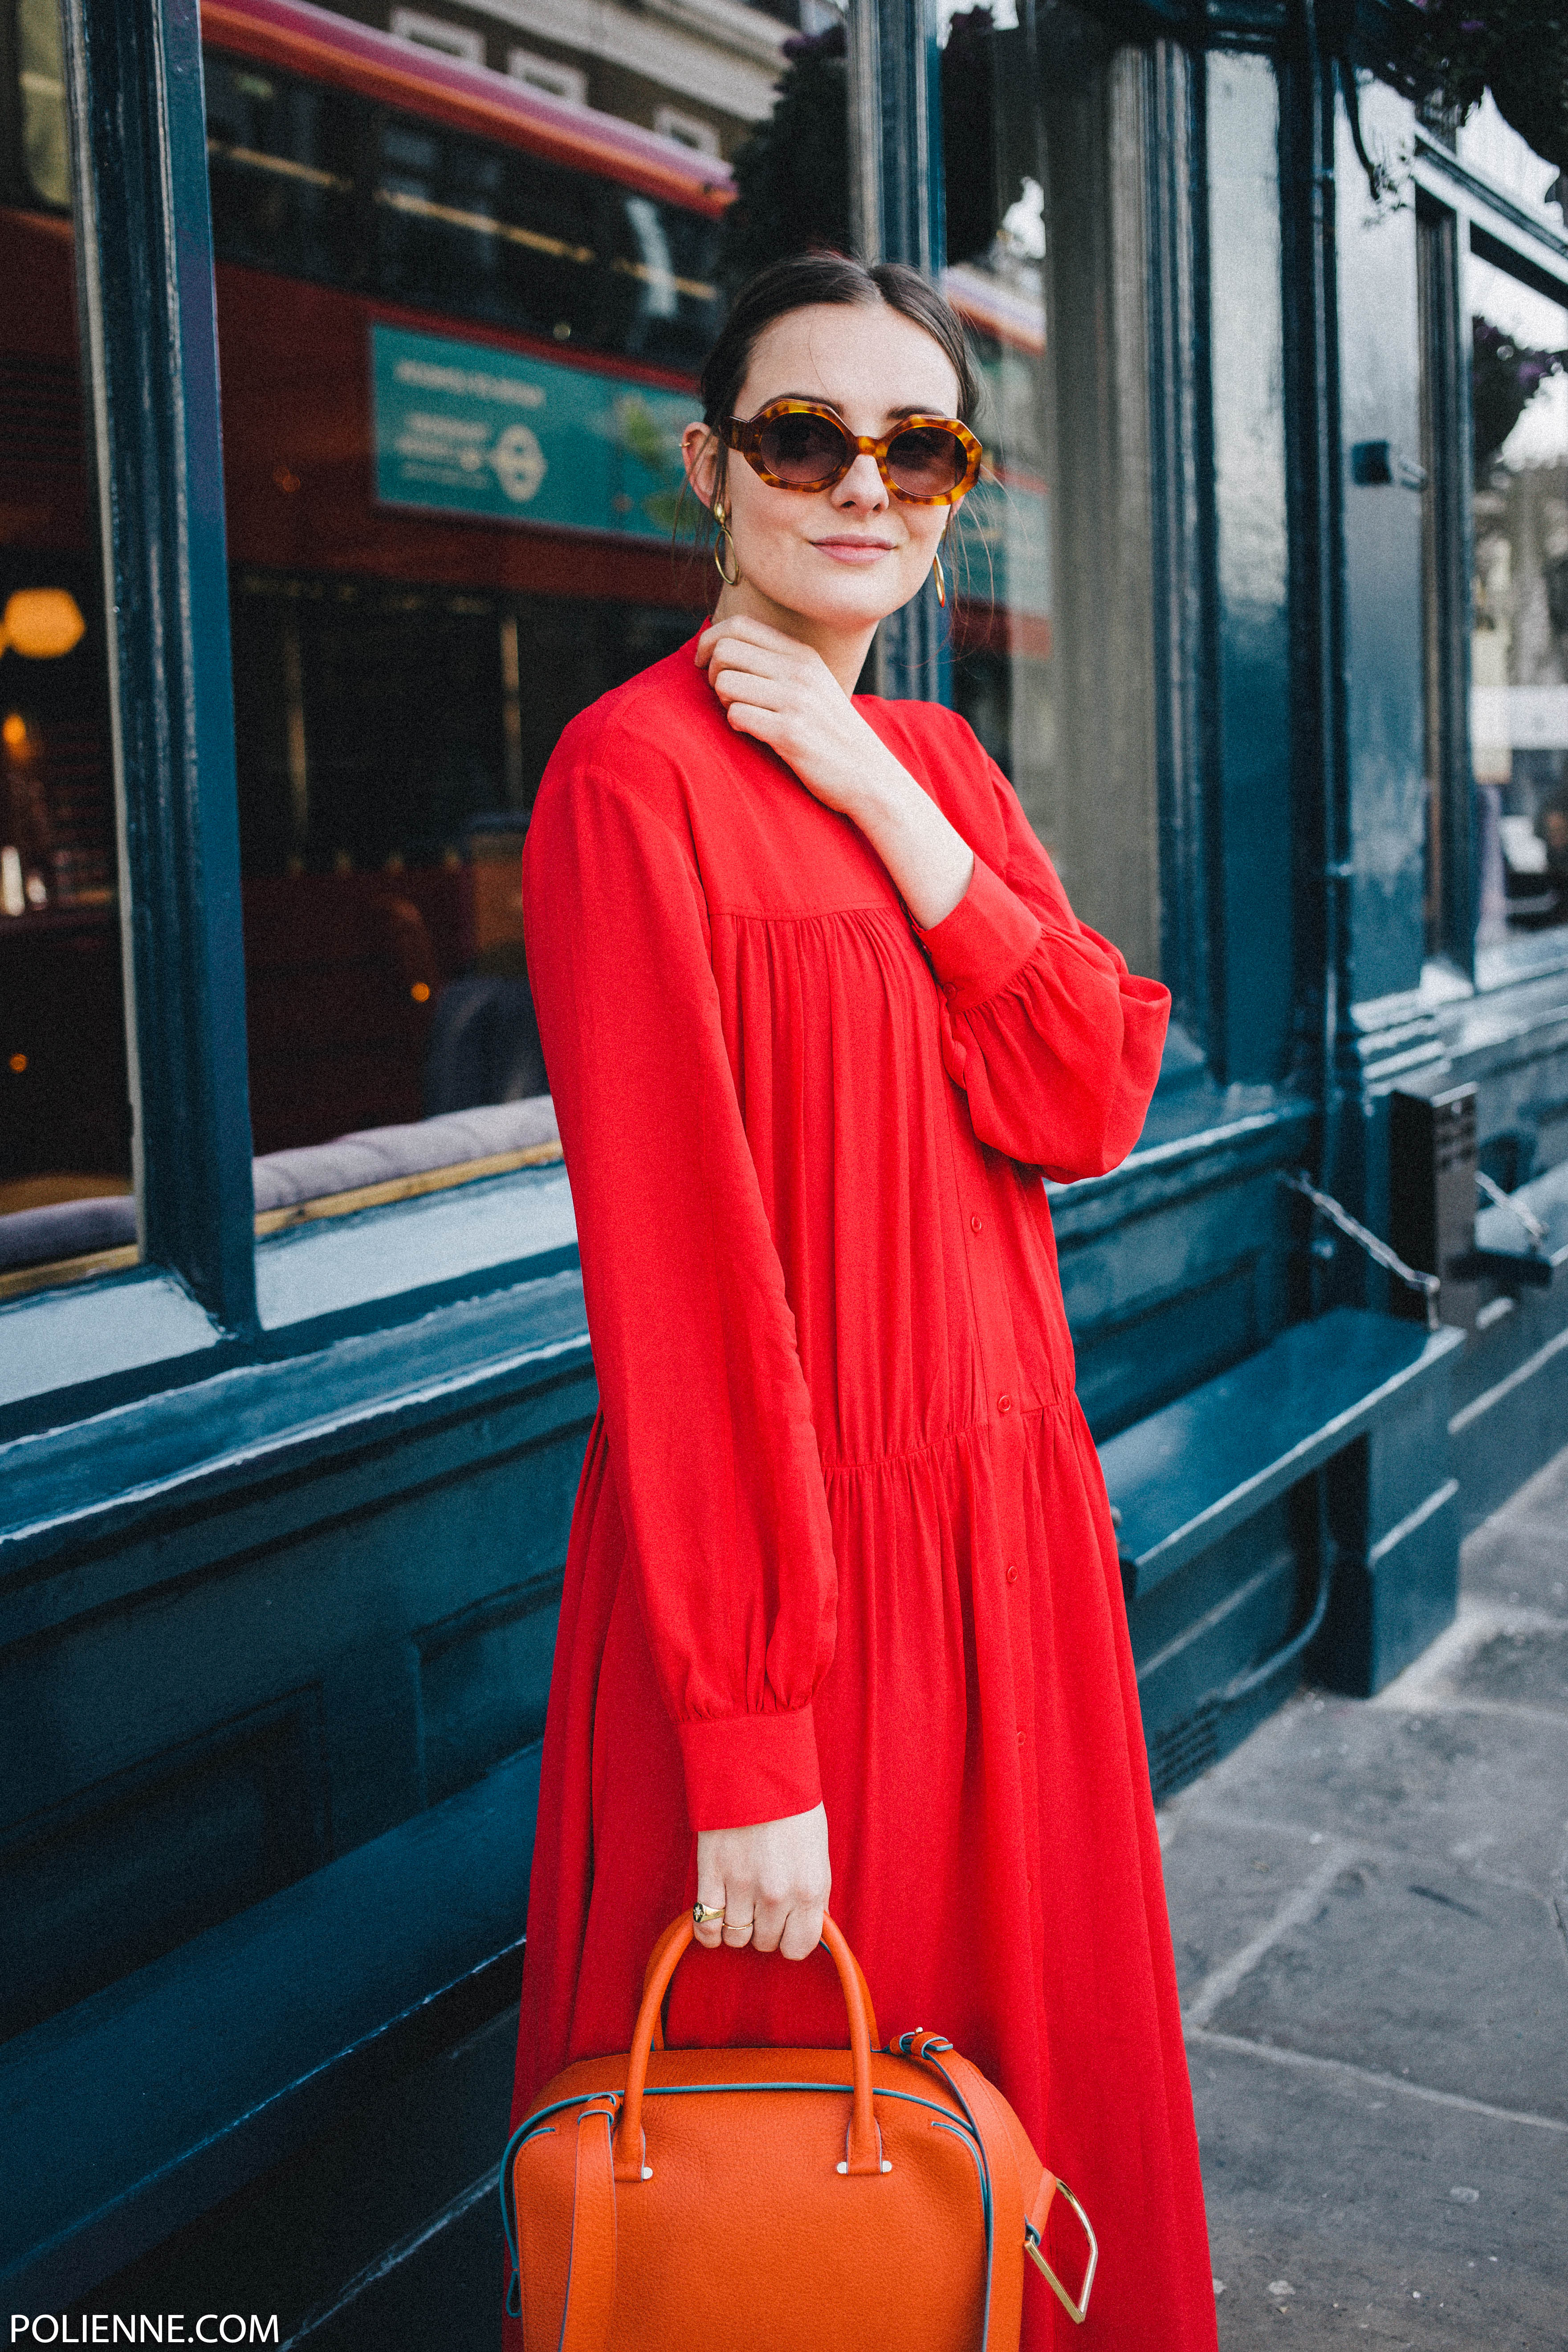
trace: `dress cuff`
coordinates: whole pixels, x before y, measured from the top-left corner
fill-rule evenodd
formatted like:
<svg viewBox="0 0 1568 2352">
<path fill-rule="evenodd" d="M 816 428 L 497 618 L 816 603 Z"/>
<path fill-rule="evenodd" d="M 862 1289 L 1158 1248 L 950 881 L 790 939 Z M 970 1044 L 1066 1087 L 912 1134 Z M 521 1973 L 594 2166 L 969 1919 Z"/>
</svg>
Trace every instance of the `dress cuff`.
<svg viewBox="0 0 1568 2352">
<path fill-rule="evenodd" d="M 1035 951 L 1044 930 L 1038 917 L 976 855 L 968 890 L 952 913 L 929 931 L 914 927 L 929 955 L 937 978 L 956 1012 L 990 998 L 1016 976 Z"/>
<path fill-rule="evenodd" d="M 809 1706 L 801 1710 L 679 1723 L 689 1822 L 695 1832 L 741 1827 L 783 1819 L 815 1809 L 822 1798 L 813 1710 Z"/>
</svg>

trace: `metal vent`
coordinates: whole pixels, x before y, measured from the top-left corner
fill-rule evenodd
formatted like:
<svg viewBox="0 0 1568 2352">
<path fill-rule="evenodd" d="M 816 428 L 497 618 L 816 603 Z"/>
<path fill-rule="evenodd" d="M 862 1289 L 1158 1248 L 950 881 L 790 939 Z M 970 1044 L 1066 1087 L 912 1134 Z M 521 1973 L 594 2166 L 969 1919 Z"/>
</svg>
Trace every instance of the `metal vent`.
<svg viewBox="0 0 1568 2352">
<path fill-rule="evenodd" d="M 1389 1100 L 1389 1240 L 1412 1266 L 1441 1277 L 1439 1310 L 1445 1323 L 1473 1327 L 1480 1296 L 1472 1269 L 1477 1200 L 1477 1089 L 1471 1082 L 1425 1097 L 1394 1091 Z M 1409 1300 L 1394 1298 L 1394 1312 L 1415 1312 Z"/>
<path fill-rule="evenodd" d="M 1152 1793 L 1156 1803 L 1172 1795 L 1218 1760 L 1220 1705 L 1216 1697 L 1205 1698 L 1194 1710 L 1155 1733 L 1149 1743 L 1149 1759 Z"/>
</svg>

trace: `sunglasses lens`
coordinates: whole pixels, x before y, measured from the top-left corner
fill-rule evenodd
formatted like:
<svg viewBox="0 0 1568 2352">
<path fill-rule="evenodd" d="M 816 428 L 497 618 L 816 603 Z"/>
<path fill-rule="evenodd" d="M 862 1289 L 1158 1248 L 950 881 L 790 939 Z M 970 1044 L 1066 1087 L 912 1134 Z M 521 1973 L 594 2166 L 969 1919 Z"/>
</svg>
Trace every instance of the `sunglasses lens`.
<svg viewBox="0 0 1568 2352">
<path fill-rule="evenodd" d="M 895 487 L 911 499 L 935 499 L 953 490 L 968 468 L 968 454 L 957 435 L 943 425 L 916 426 L 896 436 L 888 449 L 888 469 Z"/>
<path fill-rule="evenodd" d="M 825 483 L 843 468 L 847 447 L 846 435 L 831 419 L 808 414 L 787 414 L 766 421 L 758 436 L 758 454 L 766 470 L 784 485 L 805 487 Z"/>
</svg>

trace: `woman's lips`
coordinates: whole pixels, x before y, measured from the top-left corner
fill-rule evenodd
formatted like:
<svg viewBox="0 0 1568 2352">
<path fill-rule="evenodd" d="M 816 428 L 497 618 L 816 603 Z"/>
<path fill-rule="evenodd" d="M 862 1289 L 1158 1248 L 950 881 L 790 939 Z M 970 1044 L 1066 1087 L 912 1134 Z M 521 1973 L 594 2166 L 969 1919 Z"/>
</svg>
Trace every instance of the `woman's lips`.
<svg viewBox="0 0 1568 2352">
<path fill-rule="evenodd" d="M 824 540 L 812 542 L 818 550 L 837 561 L 855 565 L 865 565 L 893 551 L 892 542 L 840 538 Z"/>
</svg>

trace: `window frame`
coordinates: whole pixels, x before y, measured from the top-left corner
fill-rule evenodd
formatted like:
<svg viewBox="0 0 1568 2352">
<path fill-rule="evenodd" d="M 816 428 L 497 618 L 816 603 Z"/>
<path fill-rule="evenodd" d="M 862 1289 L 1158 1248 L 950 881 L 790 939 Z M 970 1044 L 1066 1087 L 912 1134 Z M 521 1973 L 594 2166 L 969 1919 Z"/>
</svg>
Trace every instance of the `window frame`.
<svg viewBox="0 0 1568 2352">
<path fill-rule="evenodd" d="M 1568 222 L 1561 231 L 1544 215 L 1491 182 L 1418 121 L 1411 171 L 1418 209 L 1428 217 L 1446 215 L 1454 222 L 1450 385 L 1438 391 L 1445 405 L 1439 423 L 1453 449 L 1442 494 L 1449 509 L 1438 553 L 1447 576 L 1436 587 L 1445 605 L 1445 650 L 1451 674 L 1443 697 L 1448 730 L 1443 788 L 1452 796 L 1443 812 L 1450 824 L 1440 945 L 1441 955 L 1479 992 L 1568 969 L 1568 929 L 1521 935 L 1477 951 L 1479 877 L 1476 869 L 1469 733 L 1472 529 L 1468 494 L 1471 429 L 1468 354 L 1468 258 L 1472 252 L 1568 308 Z M 1441 999 L 1445 980 L 1428 962 L 1428 982 Z"/>
<path fill-rule="evenodd" d="M 1424 657 L 1430 788 L 1435 798 L 1426 836 L 1427 961 L 1438 960 L 1473 981 L 1479 910 L 1469 721 L 1470 632 L 1472 622 L 1472 524 L 1468 455 L 1471 438 L 1469 369 L 1461 281 L 1461 228 L 1458 213 L 1418 190 L 1416 200 L 1421 305 L 1423 462 L 1427 477 L 1424 518 Z M 1435 888 L 1432 870 L 1434 835 L 1438 861 Z"/>
</svg>

